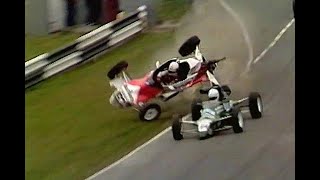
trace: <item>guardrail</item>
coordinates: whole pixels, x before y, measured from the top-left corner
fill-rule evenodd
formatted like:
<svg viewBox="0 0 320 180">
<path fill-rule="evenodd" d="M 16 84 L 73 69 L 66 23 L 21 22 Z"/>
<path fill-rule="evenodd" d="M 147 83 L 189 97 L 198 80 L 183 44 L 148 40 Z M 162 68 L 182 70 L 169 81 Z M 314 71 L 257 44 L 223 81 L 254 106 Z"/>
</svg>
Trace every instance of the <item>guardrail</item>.
<svg viewBox="0 0 320 180">
<path fill-rule="evenodd" d="M 102 54 L 111 48 L 139 33 L 145 28 L 147 27 L 147 15 L 146 6 L 140 6 L 136 11 L 131 13 L 127 16 L 120 20 L 116 20 L 100 27 L 78 38 L 75 42 L 57 50 L 51 53 L 46 53 L 38 56 L 30 60 L 25 63 L 25 89 L 63 71 L 81 63 L 86 62 L 97 56 Z"/>
</svg>

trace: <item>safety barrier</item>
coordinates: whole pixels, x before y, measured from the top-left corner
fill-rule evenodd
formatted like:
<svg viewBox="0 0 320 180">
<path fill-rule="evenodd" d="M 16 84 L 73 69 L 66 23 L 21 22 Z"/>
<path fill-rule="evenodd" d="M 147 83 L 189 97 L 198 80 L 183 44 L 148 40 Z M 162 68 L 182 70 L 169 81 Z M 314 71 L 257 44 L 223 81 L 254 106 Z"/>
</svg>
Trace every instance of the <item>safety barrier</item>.
<svg viewBox="0 0 320 180">
<path fill-rule="evenodd" d="M 146 6 L 140 6 L 136 11 L 131 13 L 127 16 L 120 20 L 116 20 L 100 27 L 78 38 L 75 42 L 70 44 L 51 53 L 46 53 L 38 56 L 30 60 L 25 63 L 25 88 L 27 88 L 38 83 L 39 82 L 81 63 L 86 62 L 102 54 L 111 48 L 121 43 L 139 33 L 147 27 L 147 15 Z"/>
</svg>

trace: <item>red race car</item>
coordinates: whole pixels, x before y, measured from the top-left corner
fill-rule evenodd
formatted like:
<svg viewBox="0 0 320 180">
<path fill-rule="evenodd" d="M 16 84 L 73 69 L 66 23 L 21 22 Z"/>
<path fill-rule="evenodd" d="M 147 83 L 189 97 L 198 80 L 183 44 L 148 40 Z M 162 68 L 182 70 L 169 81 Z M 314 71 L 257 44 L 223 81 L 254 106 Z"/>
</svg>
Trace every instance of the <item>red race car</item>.
<svg viewBox="0 0 320 180">
<path fill-rule="evenodd" d="M 199 83 L 205 82 L 209 82 L 213 85 L 219 85 L 213 74 L 218 62 L 227 59 L 225 58 L 214 60 L 206 60 L 202 55 L 199 49 L 200 40 L 197 36 L 193 36 L 185 41 L 179 49 L 179 53 L 184 57 L 193 54 L 194 56 L 182 59 L 175 58 L 168 60 L 161 65 L 158 61 L 156 64 L 156 69 L 149 72 L 142 78 L 135 79 L 131 79 L 126 71 L 128 66 L 127 61 L 122 61 L 118 63 L 112 68 L 109 71 L 107 75 L 110 80 L 110 86 L 116 88 L 110 98 L 110 103 L 114 106 L 123 108 L 128 107 L 132 107 L 138 111 L 140 120 L 148 121 L 157 120 L 161 113 L 161 106 L 155 103 L 148 103 L 152 100 L 156 98 L 166 101 L 176 96 L 182 91 Z M 169 71 L 176 66 L 177 66 L 174 73 Z"/>
</svg>

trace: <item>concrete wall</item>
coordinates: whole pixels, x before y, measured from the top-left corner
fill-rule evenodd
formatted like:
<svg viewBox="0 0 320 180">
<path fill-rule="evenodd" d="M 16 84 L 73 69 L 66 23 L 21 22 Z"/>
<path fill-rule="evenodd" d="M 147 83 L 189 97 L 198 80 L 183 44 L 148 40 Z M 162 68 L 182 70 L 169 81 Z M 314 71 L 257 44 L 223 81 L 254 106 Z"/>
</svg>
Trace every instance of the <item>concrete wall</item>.
<svg viewBox="0 0 320 180">
<path fill-rule="evenodd" d="M 152 25 L 156 23 L 156 19 L 157 19 L 155 12 L 155 8 L 160 1 L 161 0 L 119 0 L 120 5 L 120 9 L 121 9 L 127 12 L 131 12 L 136 10 L 139 6 L 145 5 L 147 6 L 148 18 L 150 24 Z"/>
<path fill-rule="evenodd" d="M 79 0 L 77 6 L 77 10 L 76 23 L 79 24 L 84 24 L 86 20 L 87 13 L 86 4 L 85 6 L 85 1 L 83 0 Z"/>
<path fill-rule="evenodd" d="M 25 0 L 25 34 L 45 35 L 46 33 L 47 35 L 47 26 L 46 1 L 44 0 Z"/>
<path fill-rule="evenodd" d="M 66 20 L 67 11 L 66 4 L 65 0 L 25 0 L 25 34 L 40 35 L 45 35 L 49 33 L 51 29 L 54 30 L 60 30 L 66 26 Z M 76 23 L 79 24 L 84 24 L 86 19 L 87 12 L 84 0 L 80 0 L 77 6 Z"/>
<path fill-rule="evenodd" d="M 45 35 L 49 33 L 51 29 L 56 30 L 63 29 L 66 25 L 66 14 L 67 16 L 66 0 L 25 0 L 25 34 L 41 35 Z M 119 0 L 120 8 L 127 12 L 131 12 L 136 10 L 139 6 L 143 5 L 147 5 L 148 9 L 149 20 L 152 25 L 155 21 L 156 17 L 154 12 L 154 8 L 156 4 L 160 0 Z M 84 24 L 86 20 L 87 12 L 86 6 L 84 0 L 79 0 L 77 5 L 76 20 L 76 24 Z"/>
<path fill-rule="evenodd" d="M 47 17 L 48 31 L 49 33 L 58 31 L 64 28 L 65 26 L 65 17 L 67 12 L 66 9 L 65 4 L 65 0 L 46 0 L 47 2 Z"/>
</svg>

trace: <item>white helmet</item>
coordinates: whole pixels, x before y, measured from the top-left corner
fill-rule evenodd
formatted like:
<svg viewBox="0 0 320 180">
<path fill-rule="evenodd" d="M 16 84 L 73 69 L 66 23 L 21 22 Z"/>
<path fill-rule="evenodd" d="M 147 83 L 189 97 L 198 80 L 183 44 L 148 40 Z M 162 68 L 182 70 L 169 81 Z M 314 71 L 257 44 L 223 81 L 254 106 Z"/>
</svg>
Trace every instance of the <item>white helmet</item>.
<svg viewBox="0 0 320 180">
<path fill-rule="evenodd" d="M 169 72 L 176 72 L 179 67 L 179 64 L 176 62 L 171 62 L 168 69 Z"/>
<path fill-rule="evenodd" d="M 209 99 L 212 100 L 218 100 L 219 98 L 219 93 L 217 89 L 212 88 L 212 89 L 209 90 L 208 95 Z"/>
</svg>

